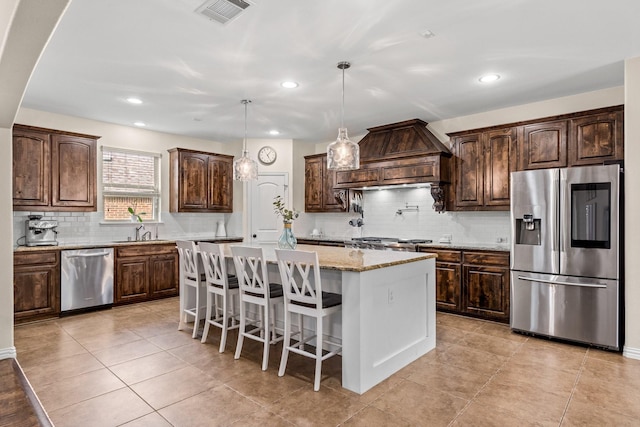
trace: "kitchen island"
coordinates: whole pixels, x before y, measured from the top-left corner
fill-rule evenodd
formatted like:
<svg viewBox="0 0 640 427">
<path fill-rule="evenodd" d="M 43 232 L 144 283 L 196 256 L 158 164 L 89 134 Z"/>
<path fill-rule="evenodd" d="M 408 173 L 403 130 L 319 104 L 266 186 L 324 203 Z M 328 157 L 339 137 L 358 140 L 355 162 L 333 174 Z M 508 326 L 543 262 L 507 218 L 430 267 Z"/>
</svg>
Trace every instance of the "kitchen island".
<svg viewBox="0 0 640 427">
<path fill-rule="evenodd" d="M 435 348 L 435 254 L 367 250 L 309 245 L 298 245 L 296 249 L 318 252 L 323 290 L 342 293 L 342 315 L 325 327 L 326 333 L 342 341 L 342 387 L 361 394 L 426 353 Z M 262 245 L 269 268 L 270 279 L 279 279 L 275 256 L 274 246 Z M 225 247 L 225 254 L 230 257 L 231 253 L 228 243 Z"/>
</svg>

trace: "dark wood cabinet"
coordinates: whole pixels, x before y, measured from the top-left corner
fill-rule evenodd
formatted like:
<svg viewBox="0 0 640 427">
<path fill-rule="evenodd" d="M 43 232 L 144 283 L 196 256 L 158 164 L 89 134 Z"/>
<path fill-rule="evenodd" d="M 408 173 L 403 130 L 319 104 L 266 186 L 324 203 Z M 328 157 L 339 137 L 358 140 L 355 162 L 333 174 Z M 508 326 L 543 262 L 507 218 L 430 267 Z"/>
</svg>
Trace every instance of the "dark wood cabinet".
<svg viewBox="0 0 640 427">
<path fill-rule="evenodd" d="M 598 164 L 608 162 L 621 161 L 624 157 L 624 135 L 623 126 L 624 114 L 622 110 L 604 112 L 570 120 L 569 125 L 569 140 L 568 161 L 570 166 L 576 166 Z"/>
<path fill-rule="evenodd" d="M 529 124 L 522 127 L 522 141 L 520 145 L 520 157 L 521 161 L 520 170 L 539 169 L 565 167 L 567 166 L 567 121 L 564 120 L 546 122 Z"/>
<path fill-rule="evenodd" d="M 508 323 L 510 312 L 510 286 L 509 253 L 496 251 L 464 250 L 448 250 L 436 248 L 421 247 L 419 251 L 435 253 L 439 256 L 436 260 L 436 308 L 439 310 L 491 320 Z"/>
<path fill-rule="evenodd" d="M 453 210 L 508 210 L 510 205 L 509 180 L 509 175 L 516 167 L 517 128 L 504 128 L 454 136 L 452 139 L 455 153 L 453 170 L 455 187 Z"/>
<path fill-rule="evenodd" d="M 348 208 L 348 204 L 349 190 L 345 189 L 341 190 L 334 189 L 336 181 L 336 172 L 327 169 L 327 161 L 326 154 L 318 154 L 316 155 L 305 156 L 305 212 L 345 212 Z"/>
<path fill-rule="evenodd" d="M 232 178 L 233 156 L 176 148 L 170 150 L 170 181 L 169 196 L 170 212 L 213 212 L 230 213 L 233 209 L 233 185 Z"/>
<path fill-rule="evenodd" d="M 60 312 L 60 272 L 59 251 L 35 251 L 26 253 L 14 253 L 14 318 L 16 323 L 48 317 L 57 316 Z"/>
<path fill-rule="evenodd" d="M 129 245 L 116 248 L 116 274 L 114 298 L 114 304 L 123 304 L 148 300 L 170 296 L 178 295 L 179 277 L 178 253 L 175 244 L 144 244 L 142 245 Z"/>
<path fill-rule="evenodd" d="M 48 129 L 19 125 L 13 127 L 13 200 L 14 210 L 67 211 L 97 211 L 96 175 L 96 149 L 98 137 Z"/>
</svg>

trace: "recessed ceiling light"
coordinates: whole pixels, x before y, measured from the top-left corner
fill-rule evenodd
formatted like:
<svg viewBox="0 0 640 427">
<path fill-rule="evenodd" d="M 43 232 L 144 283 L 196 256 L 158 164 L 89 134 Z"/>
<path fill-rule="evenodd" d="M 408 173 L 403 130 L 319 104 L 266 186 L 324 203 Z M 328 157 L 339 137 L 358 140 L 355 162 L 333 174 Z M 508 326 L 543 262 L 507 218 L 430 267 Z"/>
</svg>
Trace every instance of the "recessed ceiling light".
<svg viewBox="0 0 640 427">
<path fill-rule="evenodd" d="M 128 102 L 132 104 L 142 104 L 142 100 L 138 98 L 132 97 L 130 97 L 126 99 L 127 101 Z"/>
<path fill-rule="evenodd" d="M 281 133 L 277 130 L 270 130 L 269 133 L 271 135 L 278 135 Z"/>
<path fill-rule="evenodd" d="M 488 74 L 483 76 L 478 79 L 481 83 L 487 83 L 497 81 L 499 78 L 500 80 L 500 75 L 496 74 Z"/>
<path fill-rule="evenodd" d="M 140 127 L 144 127 L 147 125 L 143 122 L 138 121 L 133 123 L 136 126 Z"/>
<path fill-rule="evenodd" d="M 293 81 L 285 81 L 281 83 L 281 85 L 282 87 L 292 89 L 292 88 L 296 88 L 300 85 L 297 82 Z"/>
<path fill-rule="evenodd" d="M 423 37 L 428 39 L 429 38 L 435 37 L 435 33 L 427 29 L 424 30 L 419 32 L 419 34 Z"/>
</svg>

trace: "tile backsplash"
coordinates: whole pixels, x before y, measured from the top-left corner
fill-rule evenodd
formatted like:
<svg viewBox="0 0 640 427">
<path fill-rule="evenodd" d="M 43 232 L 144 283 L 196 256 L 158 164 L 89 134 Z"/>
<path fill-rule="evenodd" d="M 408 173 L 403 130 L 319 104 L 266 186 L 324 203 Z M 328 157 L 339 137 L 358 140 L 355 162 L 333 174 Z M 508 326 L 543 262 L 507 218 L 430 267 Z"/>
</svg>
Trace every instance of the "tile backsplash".
<svg viewBox="0 0 640 427">
<path fill-rule="evenodd" d="M 353 227 L 348 224 L 350 219 L 359 217 L 358 214 L 343 214 L 339 213 L 313 214 L 315 221 L 304 221 L 309 230 L 304 230 L 300 227 L 296 232 L 300 236 L 310 234 L 314 227 L 325 235 L 345 239 L 363 236 L 374 236 L 430 239 L 437 243 L 443 236 L 451 235 L 451 243 L 457 244 L 480 243 L 497 243 L 499 238 L 504 245 L 510 241 L 509 211 L 454 212 L 436 213 L 432 207 L 433 201 L 429 188 L 408 188 L 406 189 L 378 190 L 364 190 L 363 204 L 364 210 L 364 227 Z"/>
<path fill-rule="evenodd" d="M 14 246 L 25 233 L 25 223 L 29 215 L 42 215 L 44 219 L 55 220 L 59 222 L 57 239 L 62 244 L 87 243 L 104 243 L 122 240 L 127 240 L 128 236 L 134 240 L 136 223 L 114 224 L 106 224 L 102 222 L 103 218 L 102 212 L 29 212 L 14 211 L 13 224 Z M 184 213 L 177 213 L 161 212 L 161 223 L 144 223 L 146 231 L 150 231 L 153 239 L 157 230 L 158 238 L 171 240 L 175 239 L 208 236 L 215 236 L 218 221 L 225 221 L 227 236 L 242 236 L 242 213 L 222 214 Z M 21 239 L 20 244 L 24 244 L 24 239 Z"/>
</svg>

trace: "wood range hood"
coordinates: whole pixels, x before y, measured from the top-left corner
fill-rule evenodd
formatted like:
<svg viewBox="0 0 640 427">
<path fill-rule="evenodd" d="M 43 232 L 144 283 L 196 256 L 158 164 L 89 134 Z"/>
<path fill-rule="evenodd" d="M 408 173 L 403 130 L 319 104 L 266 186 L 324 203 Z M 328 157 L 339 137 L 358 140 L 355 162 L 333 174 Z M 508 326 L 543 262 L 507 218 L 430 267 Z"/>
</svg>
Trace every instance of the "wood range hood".
<svg viewBox="0 0 640 427">
<path fill-rule="evenodd" d="M 450 172 L 449 167 L 452 155 L 448 148 L 434 135 L 427 128 L 427 123 L 418 118 L 371 128 L 368 134 L 359 142 L 360 150 L 360 169 L 336 172 L 335 189 L 360 189 L 367 187 L 394 186 L 423 184 L 430 183 L 431 193 L 434 200 L 433 209 L 440 213 L 445 211 L 445 188 L 449 183 Z"/>
</svg>

